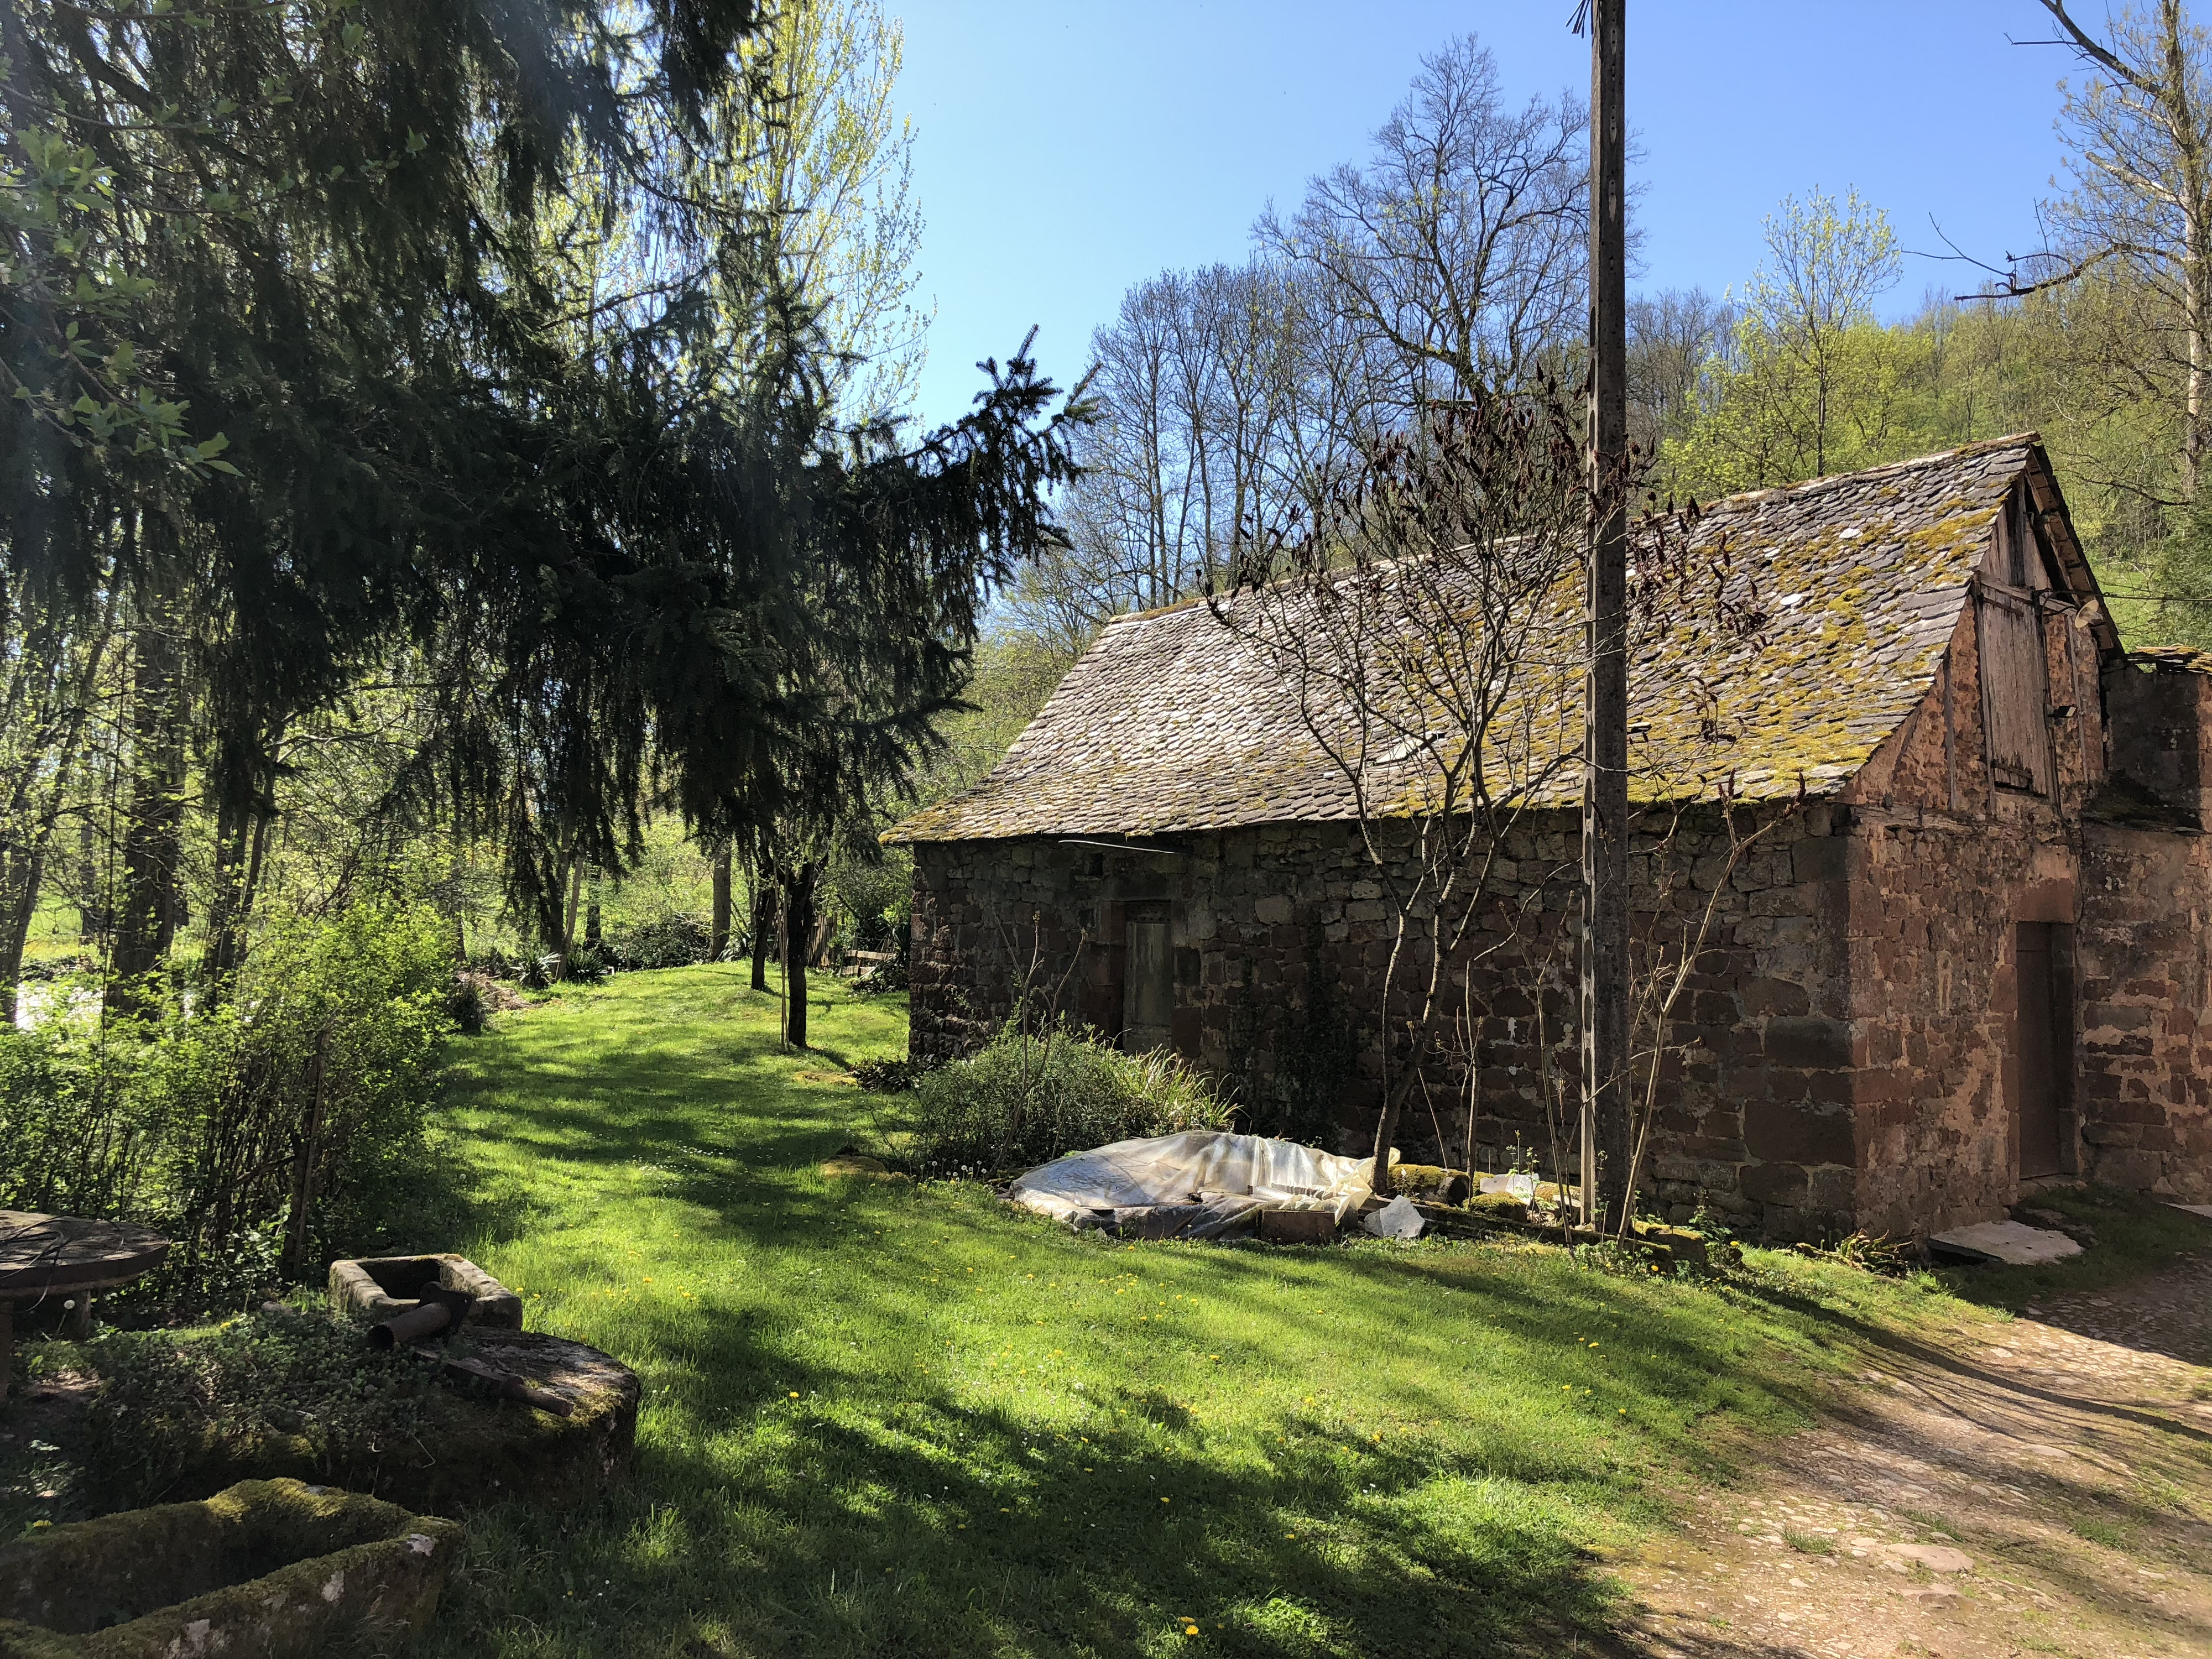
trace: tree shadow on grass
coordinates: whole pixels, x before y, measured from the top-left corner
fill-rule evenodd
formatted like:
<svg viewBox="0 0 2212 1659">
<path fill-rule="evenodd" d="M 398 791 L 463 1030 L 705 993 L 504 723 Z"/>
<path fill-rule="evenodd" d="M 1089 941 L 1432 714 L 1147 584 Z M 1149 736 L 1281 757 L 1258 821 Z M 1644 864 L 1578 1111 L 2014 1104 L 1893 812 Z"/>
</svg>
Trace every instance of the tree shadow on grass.
<svg viewBox="0 0 2212 1659">
<path fill-rule="evenodd" d="M 852 1399 L 833 1373 L 801 1374 L 740 1333 L 695 1337 L 690 1361 L 722 1377 L 773 1369 L 787 1389 L 757 1388 L 750 1415 L 724 1433 L 645 1447 L 635 1481 L 591 1514 L 562 1519 L 507 1507 L 473 1522 L 468 1567 L 442 1619 L 435 1652 L 499 1654 L 504 1634 L 528 1629 L 537 1652 L 819 1655 L 1126 1654 L 1181 1644 L 1195 1623 L 1211 1651 L 1256 1656 L 1362 1652 L 1407 1656 L 1571 1650 L 1612 1615 L 1615 1599 L 1564 1495 L 1492 1474 L 1476 1461 L 1378 1455 L 1310 1431 L 1272 1458 L 1224 1459 L 1185 1427 L 1169 1442 L 1131 1428 L 1092 1425 L 1088 1444 L 1003 1409 L 966 1408 L 927 1389 L 899 1401 Z"/>
<path fill-rule="evenodd" d="M 783 1056 L 755 1037 L 666 1039 L 644 1007 L 611 1011 L 616 1036 L 543 1030 L 477 1104 L 495 1115 L 480 1223 L 513 1238 L 538 1216 L 531 1186 L 562 1164 L 616 1204 L 634 1189 L 686 1206 L 680 1224 L 753 1261 L 704 1304 L 637 1297 L 603 1327 L 646 1373 L 650 1395 L 636 1480 L 589 1512 L 565 1517 L 501 1507 L 472 1518 L 469 1560 L 434 1638 L 445 1654 L 1123 1654 L 1184 1647 L 1190 1620 L 1212 1652 L 1407 1655 L 1590 1650 L 1617 1610 L 1595 1534 L 1640 1501 L 1609 1464 L 1610 1389 L 1646 1417 L 1627 1444 L 1695 1469 L 1721 1469 L 1709 1413 L 1740 1402 L 1777 1420 L 1810 1413 L 1818 1388 L 1747 1357 L 1759 1334 L 1668 1326 L 1660 1289 L 1471 1249 L 1312 1251 L 1109 1243 L 1018 1220 L 972 1189 L 824 1182 L 812 1166 L 844 1140 L 852 1095 L 791 1079 L 811 1058 Z M 1339 1371 L 1358 1371 L 1358 1425 L 1310 1401 L 1264 1433 L 1193 1404 L 1146 1374 L 1147 1344 L 1200 1340 L 1229 1380 L 1296 1368 L 1323 1395 Z M 937 1375 L 945 1341 L 989 1318 L 1012 1340 L 1093 1343 L 1091 1394 L 996 1376 L 994 1402 L 965 1408 Z M 571 1296 L 620 1291 L 625 1245 L 571 1204 L 556 1250 Z M 1239 1318 L 1169 1316 L 1095 1287 L 1131 1271 Z M 1360 1305 L 1359 1335 L 1329 1345 L 1328 1303 Z M 1450 1320 L 1449 1291 L 1479 1295 L 1485 1323 Z M 1452 1424 L 1449 1435 L 1382 1438 L 1409 1419 Z M 1605 1361 L 1559 1340 L 1576 1323 L 1605 1342 Z M 1408 1364 L 1377 1367 L 1372 1340 L 1403 1346 Z M 853 1248 L 860 1230 L 898 1241 L 873 1255 Z M 1069 1281 L 1057 1304 L 1036 1275 Z"/>
</svg>

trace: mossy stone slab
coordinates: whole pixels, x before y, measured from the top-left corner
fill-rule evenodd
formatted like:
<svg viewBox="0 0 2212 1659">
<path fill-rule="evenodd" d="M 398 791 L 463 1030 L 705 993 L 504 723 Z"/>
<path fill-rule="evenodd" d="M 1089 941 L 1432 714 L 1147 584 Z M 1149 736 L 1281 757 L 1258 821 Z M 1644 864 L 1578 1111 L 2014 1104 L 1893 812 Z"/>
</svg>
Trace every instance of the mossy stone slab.
<svg viewBox="0 0 2212 1659">
<path fill-rule="evenodd" d="M 463 1534 L 457 1524 L 364 1496 L 280 1480 L 241 1483 L 203 1501 L 135 1510 L 40 1531 L 0 1547 L 0 1659 L 169 1659 L 219 1654 L 267 1659 L 313 1659 L 353 1637 L 411 1637 L 428 1624 Z"/>
<path fill-rule="evenodd" d="M 176 1475 L 172 1490 L 191 1495 L 212 1492 L 240 1480 L 281 1477 L 327 1481 L 425 1512 L 453 1512 L 514 1498 L 553 1510 L 575 1507 L 628 1475 L 633 1459 L 641 1388 L 635 1372 L 594 1347 L 547 1334 L 470 1328 L 451 1348 L 524 1378 L 570 1405 L 566 1418 L 518 1401 L 489 1396 L 463 1382 L 433 1391 L 426 1422 L 410 1438 L 332 1467 L 301 1437 L 271 1432 L 240 1441 L 209 1437 L 203 1453 Z"/>
</svg>

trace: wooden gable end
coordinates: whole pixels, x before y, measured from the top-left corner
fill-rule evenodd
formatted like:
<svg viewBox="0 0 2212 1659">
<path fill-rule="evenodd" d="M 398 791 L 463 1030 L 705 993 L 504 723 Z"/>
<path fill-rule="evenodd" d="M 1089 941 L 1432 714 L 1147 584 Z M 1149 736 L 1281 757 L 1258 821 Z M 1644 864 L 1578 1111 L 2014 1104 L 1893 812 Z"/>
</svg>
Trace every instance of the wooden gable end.
<svg viewBox="0 0 2212 1659">
<path fill-rule="evenodd" d="M 1984 731 L 1992 777 L 1997 787 L 2048 796 L 2053 793 L 2056 769 L 2051 722 L 2054 708 L 2047 629 L 2057 629 L 2064 648 L 2071 650 L 2070 623 L 2080 605 L 2045 529 L 2043 511 L 2025 477 L 2008 493 L 1994 527 L 1990 548 L 1974 583 Z M 2071 705 L 2071 693 L 2057 701 Z"/>
</svg>

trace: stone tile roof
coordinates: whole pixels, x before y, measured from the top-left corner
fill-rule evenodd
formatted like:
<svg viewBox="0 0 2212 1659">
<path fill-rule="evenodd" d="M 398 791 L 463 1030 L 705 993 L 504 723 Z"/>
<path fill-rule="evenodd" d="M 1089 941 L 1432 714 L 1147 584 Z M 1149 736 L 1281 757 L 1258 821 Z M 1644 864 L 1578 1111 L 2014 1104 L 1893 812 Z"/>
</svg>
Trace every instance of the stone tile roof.
<svg viewBox="0 0 2212 1659">
<path fill-rule="evenodd" d="M 1725 776 L 1740 799 L 1829 793 L 1856 775 L 1932 684 L 2007 491 L 2024 471 L 2035 470 L 2038 497 L 2057 498 L 2035 436 L 2027 434 L 1859 472 L 1729 498 L 1711 507 L 1690 533 L 1693 552 L 1729 551 L 1738 582 L 1753 584 L 1770 619 L 1759 643 L 1720 663 L 1701 654 L 1698 677 L 1719 683 L 1725 742 L 1711 744 L 1708 711 L 1678 672 L 1679 634 L 1638 647 L 1632 662 L 1632 762 L 1643 797 L 1682 798 L 1718 788 Z M 1136 836 L 1356 816 L 1350 783 L 1309 734 L 1293 690 L 1262 648 L 1224 625 L 1200 603 L 1113 619 L 990 775 L 964 794 L 915 814 L 885 836 L 898 842 L 1053 836 Z M 1578 672 L 1564 659 L 1542 673 L 1544 744 L 1569 757 L 1579 744 Z M 1579 800 L 1579 769 L 1557 766 L 1539 805 Z M 1575 635 L 1579 583 L 1564 584 L 1553 608 L 1563 635 Z"/>
</svg>

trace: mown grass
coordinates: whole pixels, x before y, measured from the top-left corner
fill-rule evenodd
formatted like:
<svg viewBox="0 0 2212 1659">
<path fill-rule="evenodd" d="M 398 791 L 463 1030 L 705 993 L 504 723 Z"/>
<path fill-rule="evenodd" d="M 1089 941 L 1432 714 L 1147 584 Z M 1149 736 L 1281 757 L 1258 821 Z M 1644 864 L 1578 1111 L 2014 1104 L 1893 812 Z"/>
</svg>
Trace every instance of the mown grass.
<svg viewBox="0 0 2212 1659">
<path fill-rule="evenodd" d="M 903 1046 L 903 1007 L 830 992 L 817 1008 L 815 1054 L 779 1052 L 774 999 L 748 991 L 742 968 L 631 975 L 519 1016 L 470 1047 L 447 1127 L 471 1218 L 425 1246 L 460 1247 L 525 1295 L 529 1324 L 601 1346 L 639 1370 L 645 1387 L 635 1480 L 569 1516 L 495 1506 L 471 1517 L 467 1556 L 427 1650 L 477 1659 L 520 1655 L 1415 1655 L 1582 1651 L 1616 1606 L 1603 1555 L 1666 1520 L 1665 1493 L 1729 1476 L 1730 1449 L 1802 1423 L 1874 1319 L 1906 1319 L 1942 1294 L 1755 1252 L 1748 1281 L 1711 1286 L 1604 1276 L 1533 1246 L 1370 1243 L 1325 1249 L 1106 1243 L 1021 1218 L 976 1187 L 826 1180 L 817 1169 L 882 1103 L 831 1079 L 847 1064 Z"/>
</svg>

